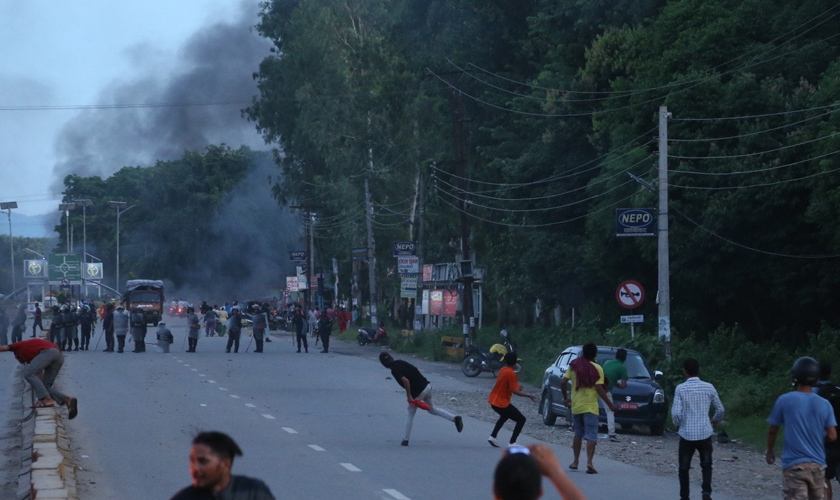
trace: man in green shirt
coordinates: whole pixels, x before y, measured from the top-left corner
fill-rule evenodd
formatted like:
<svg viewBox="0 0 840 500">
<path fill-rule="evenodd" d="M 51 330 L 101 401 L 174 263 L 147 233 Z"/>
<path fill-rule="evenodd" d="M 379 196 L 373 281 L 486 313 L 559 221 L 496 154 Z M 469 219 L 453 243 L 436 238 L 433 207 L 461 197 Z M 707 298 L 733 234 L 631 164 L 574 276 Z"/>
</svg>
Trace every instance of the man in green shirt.
<svg viewBox="0 0 840 500">
<path fill-rule="evenodd" d="M 604 374 L 607 379 L 606 390 L 606 394 L 610 402 L 613 402 L 612 390 L 616 385 L 620 388 L 626 388 L 627 384 L 628 373 L 624 363 L 627 357 L 627 351 L 621 348 L 616 351 L 616 358 L 608 361 L 604 363 L 603 370 Z M 616 443 L 618 440 L 615 429 L 615 414 L 612 409 L 605 405 L 605 412 L 607 421 L 609 440 Z"/>
</svg>

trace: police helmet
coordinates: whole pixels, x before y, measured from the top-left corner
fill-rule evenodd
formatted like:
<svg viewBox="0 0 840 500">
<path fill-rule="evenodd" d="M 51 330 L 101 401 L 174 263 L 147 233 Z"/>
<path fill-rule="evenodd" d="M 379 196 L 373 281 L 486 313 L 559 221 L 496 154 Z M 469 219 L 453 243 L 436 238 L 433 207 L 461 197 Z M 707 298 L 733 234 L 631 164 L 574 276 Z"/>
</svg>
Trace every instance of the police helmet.
<svg viewBox="0 0 840 500">
<path fill-rule="evenodd" d="M 119 305 L 115 308 L 118 310 L 124 310 L 124 309 L 123 305 Z"/>
<path fill-rule="evenodd" d="M 66 304 L 62 304 L 62 307 L 61 305 L 60 309 L 62 312 L 66 312 L 69 311 L 69 306 Z"/>
<path fill-rule="evenodd" d="M 158 324 L 158 326 L 164 326 L 167 324 L 163 321 L 160 321 Z"/>
<path fill-rule="evenodd" d="M 502 338 L 507 339 L 508 337 L 508 333 L 506 329 L 502 329 L 504 330 L 501 330 L 500 335 Z"/>
<path fill-rule="evenodd" d="M 819 364 L 814 358 L 805 356 L 797 359 L 792 366 L 791 372 L 794 382 L 799 385 L 815 386 L 819 379 Z"/>
</svg>

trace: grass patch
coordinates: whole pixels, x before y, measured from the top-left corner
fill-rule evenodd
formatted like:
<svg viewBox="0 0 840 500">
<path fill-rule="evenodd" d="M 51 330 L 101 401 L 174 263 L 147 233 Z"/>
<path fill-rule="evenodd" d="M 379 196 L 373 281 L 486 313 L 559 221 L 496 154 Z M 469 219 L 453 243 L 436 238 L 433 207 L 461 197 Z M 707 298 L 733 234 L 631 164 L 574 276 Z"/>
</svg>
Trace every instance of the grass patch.
<svg viewBox="0 0 840 500">
<path fill-rule="evenodd" d="M 733 420 L 725 419 L 725 425 L 721 426 L 718 430 L 724 429 L 731 439 L 735 439 L 748 446 L 756 450 L 766 450 L 768 424 L 765 417 L 755 416 L 738 418 Z M 776 453 L 781 457 L 781 444 L 784 438 L 783 432 L 785 428 L 781 427 L 776 442 Z"/>
</svg>

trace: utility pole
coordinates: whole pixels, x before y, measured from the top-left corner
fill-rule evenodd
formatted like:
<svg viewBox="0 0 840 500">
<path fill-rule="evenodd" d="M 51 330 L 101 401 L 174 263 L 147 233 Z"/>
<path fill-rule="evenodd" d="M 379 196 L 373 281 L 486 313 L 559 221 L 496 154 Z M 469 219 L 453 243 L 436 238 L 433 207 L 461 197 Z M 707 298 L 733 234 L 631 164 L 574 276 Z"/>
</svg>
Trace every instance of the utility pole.
<svg viewBox="0 0 840 500">
<path fill-rule="evenodd" d="M 668 118 L 672 115 L 667 110 L 667 106 L 661 106 L 659 110 L 659 125 L 658 192 L 659 196 L 658 217 L 658 334 L 659 340 L 664 340 L 667 360 L 671 358 L 670 292 L 669 275 L 669 241 L 668 208 L 668 163 L 667 158 Z"/>
<path fill-rule="evenodd" d="M 453 111 L 452 117 L 453 145 L 455 158 L 453 162 L 456 168 L 456 173 L 458 181 L 458 188 L 461 193 L 459 204 L 461 232 L 461 250 L 462 262 L 471 260 L 469 241 L 470 232 L 467 211 L 467 201 L 466 197 L 467 187 L 466 160 L 465 156 L 466 142 L 466 134 L 464 130 L 465 116 L 462 95 L 453 87 L 450 92 L 450 101 Z M 472 269 L 470 264 L 470 273 L 461 277 L 463 283 L 462 302 L 463 335 L 474 342 L 476 338 L 475 321 L 473 309 Z M 455 265 L 462 265 L 461 261 Z"/>
<path fill-rule="evenodd" d="M 373 210 L 371 199 L 369 183 L 369 177 L 366 173 L 364 183 L 366 210 L 366 222 L 368 237 L 367 251 L 370 294 L 370 304 L 371 323 L 374 328 L 378 325 L 377 316 L 376 276 L 375 275 L 376 260 L 375 253 L 375 241 L 372 228 Z"/>
</svg>

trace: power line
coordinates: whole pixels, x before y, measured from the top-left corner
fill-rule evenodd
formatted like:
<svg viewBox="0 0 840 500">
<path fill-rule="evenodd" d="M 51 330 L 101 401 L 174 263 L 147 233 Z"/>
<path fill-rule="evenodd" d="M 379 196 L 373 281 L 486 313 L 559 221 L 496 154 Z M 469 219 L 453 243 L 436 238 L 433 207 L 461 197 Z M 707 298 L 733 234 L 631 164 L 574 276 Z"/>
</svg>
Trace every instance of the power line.
<svg viewBox="0 0 840 500">
<path fill-rule="evenodd" d="M 678 159 L 695 160 L 722 159 L 729 159 L 742 158 L 762 155 L 780 151 L 803 145 L 814 143 L 840 135 L 840 131 L 835 133 L 806 141 L 779 147 L 774 149 L 735 155 L 719 155 L 697 156 L 690 156 L 668 155 L 668 158 Z"/>
<path fill-rule="evenodd" d="M 840 171 L 840 167 L 837 168 L 800 177 L 796 178 L 764 183 L 759 183 L 747 185 L 730 186 L 722 187 L 709 187 L 693 186 L 679 185 L 668 183 L 669 187 L 693 190 L 700 190 L 713 191 L 726 190 L 741 189 L 759 187 L 767 187 L 789 183 L 803 180 L 827 174 Z M 829 155 L 838 153 L 840 150 L 829 154 Z M 804 160 L 809 161 L 820 157 Z M 673 173 L 680 173 L 678 170 Z"/>
<path fill-rule="evenodd" d="M 682 142 L 714 142 L 737 139 L 748 137 L 780 130 L 798 125 L 827 116 L 840 111 L 840 107 L 835 108 L 837 109 L 813 117 L 772 128 L 753 132 L 744 133 L 737 135 L 711 138 L 693 139 L 681 139 L 669 137 L 668 141 L 677 143 Z M 830 105 L 829 107 L 840 106 L 840 104 Z M 819 108 L 811 108 L 814 109 L 821 109 Z"/>
</svg>

